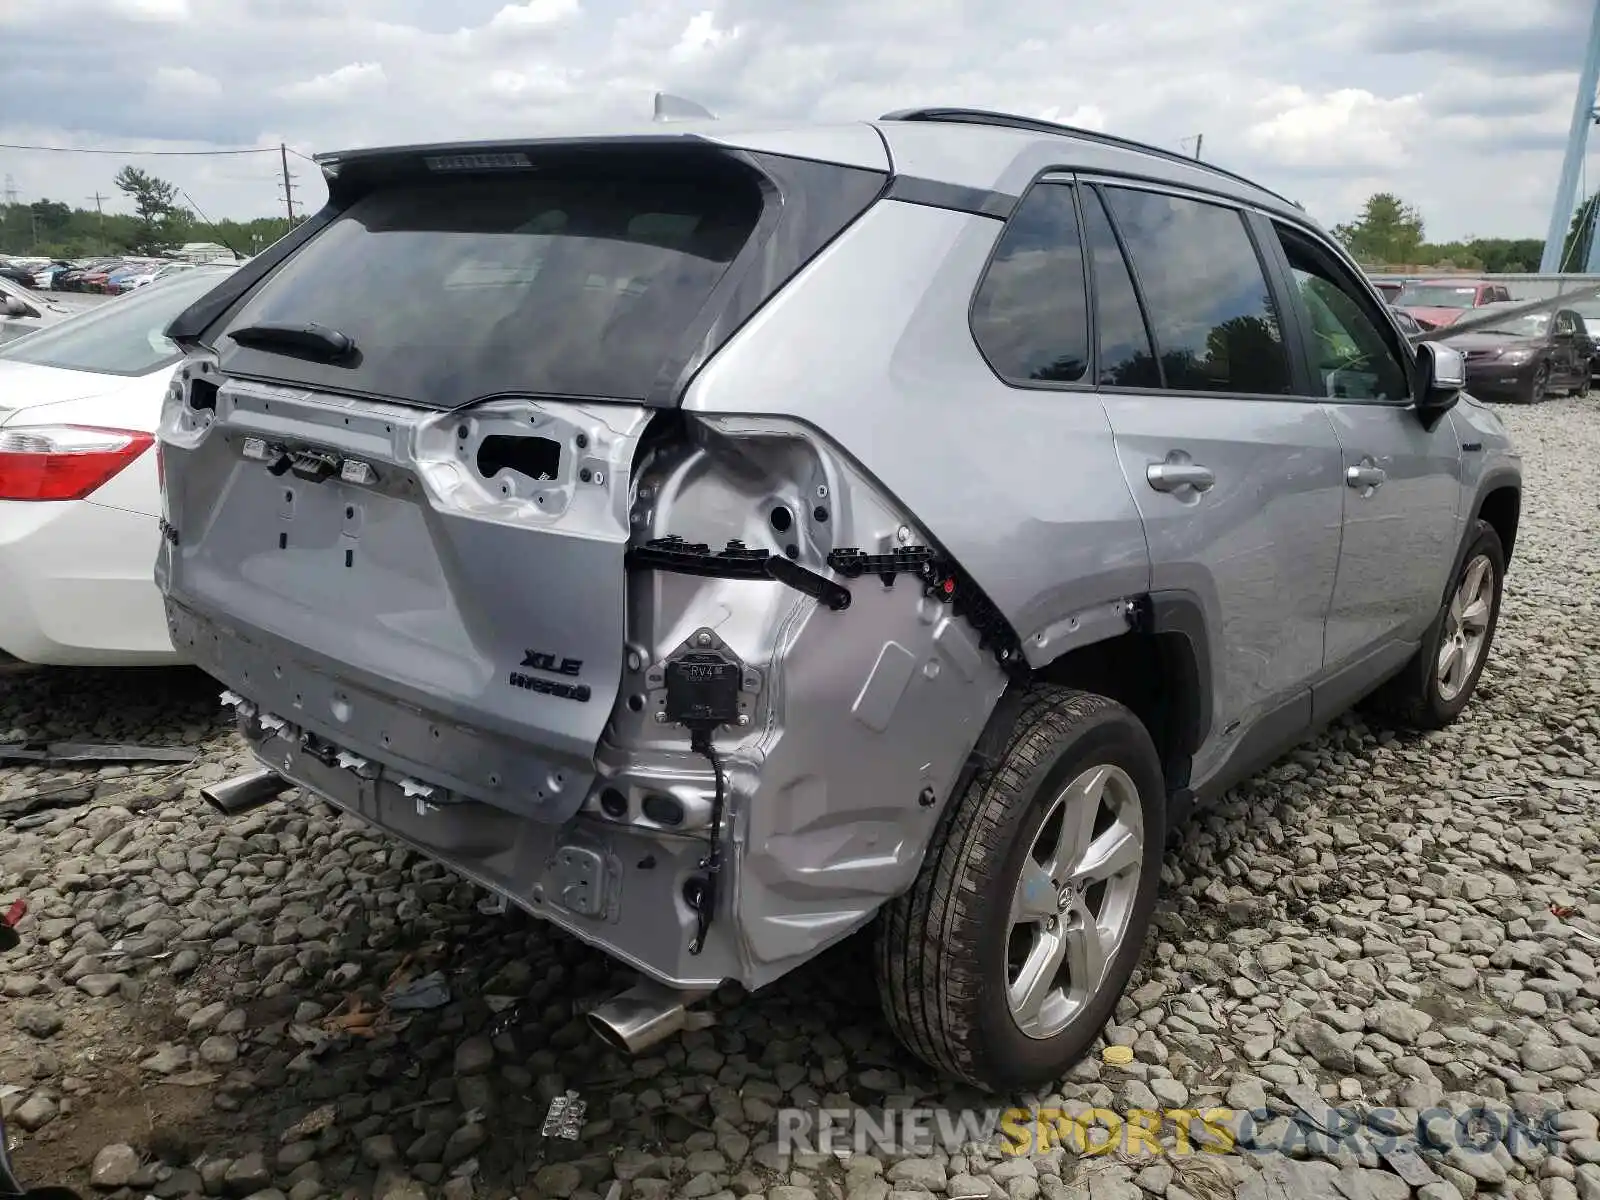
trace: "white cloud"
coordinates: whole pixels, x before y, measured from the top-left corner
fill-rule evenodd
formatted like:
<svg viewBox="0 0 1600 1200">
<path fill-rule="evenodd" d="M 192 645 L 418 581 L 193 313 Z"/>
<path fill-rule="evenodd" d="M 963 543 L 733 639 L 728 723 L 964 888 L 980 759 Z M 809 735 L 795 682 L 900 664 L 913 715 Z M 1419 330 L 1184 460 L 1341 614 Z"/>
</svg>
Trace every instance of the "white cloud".
<svg viewBox="0 0 1600 1200">
<path fill-rule="evenodd" d="M 655 90 L 691 97 L 731 124 L 744 120 L 858 119 L 916 105 L 965 105 L 1038 115 L 1190 152 L 1200 133 L 1205 157 L 1302 201 L 1325 224 L 1347 219 L 1371 190 L 1390 190 L 1422 209 L 1431 236 L 1543 234 L 1588 20 L 1575 0 L 1529 0 L 1521 17 L 1501 0 L 1310 0 L 1291 6 L 1276 0 L 1121 0 L 1113 7 L 957 0 L 274 0 L 0 0 L 8 74 L 24 81 L 0 105 L 0 141 L 50 145 L 242 147 L 287 141 L 304 149 L 499 136 L 647 121 Z M 130 161 L 176 181 L 210 211 L 242 216 L 273 211 L 279 205 L 274 156 Z M 5 167 L 26 195 L 71 198 L 107 190 L 117 159 L 8 152 Z M 319 173 L 299 161 L 301 199 L 317 201 Z"/>
<path fill-rule="evenodd" d="M 680 62 L 692 59 L 704 53 L 715 49 L 737 36 L 737 29 L 725 29 L 718 26 L 715 12 L 711 10 L 701 10 L 690 17 L 671 53 L 673 59 Z"/>
<path fill-rule="evenodd" d="M 1082 104 L 1065 113 L 1060 105 L 1050 105 L 1036 115 L 1041 119 L 1087 130 L 1102 131 L 1106 129 L 1106 113 L 1095 104 Z"/>
<path fill-rule="evenodd" d="M 1251 147 L 1292 166 L 1315 166 L 1322 169 L 1375 169 L 1393 171 L 1401 169 L 1411 151 L 1411 136 L 1426 124 L 1426 112 L 1421 95 L 1412 94 L 1385 99 L 1361 88 L 1344 88 L 1317 96 L 1293 85 L 1270 94 L 1260 101 L 1257 108 L 1271 114 L 1247 128 L 1246 139 Z"/>
<path fill-rule="evenodd" d="M 387 80 L 382 63 L 357 62 L 348 64 L 311 79 L 288 84 L 279 89 L 278 94 L 287 99 L 327 102 L 341 102 L 381 86 Z"/>
<path fill-rule="evenodd" d="M 486 82 L 487 92 L 497 99 L 513 103 L 545 102 L 565 96 L 572 90 L 567 72 L 553 67 L 535 72 L 526 72 L 504 69 L 492 71 Z"/>
<path fill-rule="evenodd" d="M 111 8 L 114 13 L 136 20 L 158 22 L 175 22 L 188 20 L 191 16 L 188 0 L 111 0 Z"/>
<path fill-rule="evenodd" d="M 498 10 L 490 20 L 488 27 L 493 32 L 522 33 L 532 31 L 541 31 L 576 18 L 580 12 L 579 0 L 526 0 L 522 3 L 507 5 Z"/>
<path fill-rule="evenodd" d="M 165 95 L 182 99 L 201 99 L 221 95 L 222 85 L 216 78 L 190 67 L 162 67 L 156 68 L 151 78 L 151 86 L 154 91 Z"/>
</svg>

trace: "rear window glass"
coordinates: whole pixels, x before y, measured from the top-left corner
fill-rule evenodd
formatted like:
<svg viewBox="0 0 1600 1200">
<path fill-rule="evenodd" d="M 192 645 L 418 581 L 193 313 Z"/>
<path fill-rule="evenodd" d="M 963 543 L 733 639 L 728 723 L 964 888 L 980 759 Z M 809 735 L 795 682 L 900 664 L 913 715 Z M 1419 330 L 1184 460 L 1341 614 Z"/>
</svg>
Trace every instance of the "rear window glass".
<svg viewBox="0 0 1600 1200">
<path fill-rule="evenodd" d="M 644 400 L 665 368 L 676 365 L 691 324 L 755 228 L 762 206 L 761 191 L 748 173 L 708 168 L 702 159 L 696 169 L 589 167 L 512 177 L 454 177 L 396 184 L 361 198 L 280 268 L 238 310 L 217 342 L 230 370 L 445 408 L 506 392 Z M 316 323 L 352 338 L 356 353 L 344 364 L 234 345 L 226 332 L 262 323 Z"/>
<path fill-rule="evenodd" d="M 1469 308 L 1474 306 L 1477 290 L 1472 286 L 1434 285 L 1407 285 L 1394 302 L 1399 306 L 1454 308 Z"/>
<path fill-rule="evenodd" d="M 194 270 L 108 301 L 54 326 L 45 327 L 0 347 L 0 359 L 66 369 L 126 376 L 142 375 L 180 360 L 182 353 L 164 332 L 176 316 L 227 277 L 227 270 Z"/>
</svg>

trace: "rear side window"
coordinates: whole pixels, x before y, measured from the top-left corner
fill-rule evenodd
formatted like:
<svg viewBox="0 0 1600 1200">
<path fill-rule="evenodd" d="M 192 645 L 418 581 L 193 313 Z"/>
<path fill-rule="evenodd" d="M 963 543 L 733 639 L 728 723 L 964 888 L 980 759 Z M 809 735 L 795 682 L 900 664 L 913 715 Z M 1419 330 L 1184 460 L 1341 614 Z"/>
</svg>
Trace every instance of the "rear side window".
<svg viewBox="0 0 1600 1200">
<path fill-rule="evenodd" d="M 1072 186 L 1047 182 L 1034 187 L 1021 202 L 1001 236 L 993 258 L 975 296 L 971 324 L 975 340 L 997 375 L 1014 384 L 1083 382 L 1088 372 L 1088 325 L 1083 256 Z"/>
<path fill-rule="evenodd" d="M 1291 391 L 1289 360 L 1263 269 L 1239 212 L 1223 206 L 1165 194 L 1113 187 L 1105 189 L 1106 201 L 1122 235 L 1143 290 L 1167 388 L 1182 391 L 1281 394 Z"/>
<path fill-rule="evenodd" d="M 361 198 L 290 259 L 238 308 L 218 342 L 230 370 L 448 408 L 507 391 L 644 401 L 662 371 L 679 366 L 685 335 L 756 226 L 764 200 L 755 176 L 734 164 L 714 170 L 700 160 L 694 170 L 658 164 L 598 164 L 509 177 L 455 176 L 392 185 Z M 265 323 L 320 324 L 350 337 L 356 353 L 340 364 L 235 345 L 227 332 Z"/>
</svg>

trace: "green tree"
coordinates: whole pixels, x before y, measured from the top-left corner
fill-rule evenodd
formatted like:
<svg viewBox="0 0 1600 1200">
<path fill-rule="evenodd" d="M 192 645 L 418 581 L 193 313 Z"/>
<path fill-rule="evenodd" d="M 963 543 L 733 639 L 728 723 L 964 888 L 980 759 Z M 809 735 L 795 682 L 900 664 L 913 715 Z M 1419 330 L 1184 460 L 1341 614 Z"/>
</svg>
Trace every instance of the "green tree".
<svg viewBox="0 0 1600 1200">
<path fill-rule="evenodd" d="M 1582 272 L 1585 268 L 1593 235 L 1597 205 L 1600 205 L 1600 193 L 1595 193 L 1582 202 L 1573 216 L 1564 242 L 1559 270 Z"/>
<path fill-rule="evenodd" d="M 1399 264 L 1413 261 L 1423 242 L 1424 222 L 1417 210 L 1403 202 L 1392 193 L 1380 192 L 1369 197 L 1356 221 L 1335 226 L 1334 233 L 1358 261 L 1368 265 Z"/>
<path fill-rule="evenodd" d="M 33 223 L 41 238 L 59 233 L 68 228 L 73 216 L 72 210 L 63 202 L 49 200 L 38 200 L 29 205 Z"/>
<path fill-rule="evenodd" d="M 181 244 L 192 220 L 191 215 L 176 205 L 177 186 L 132 166 L 125 166 L 114 179 L 114 186 L 132 199 L 139 222 L 133 249 L 142 254 L 155 255 Z"/>
</svg>

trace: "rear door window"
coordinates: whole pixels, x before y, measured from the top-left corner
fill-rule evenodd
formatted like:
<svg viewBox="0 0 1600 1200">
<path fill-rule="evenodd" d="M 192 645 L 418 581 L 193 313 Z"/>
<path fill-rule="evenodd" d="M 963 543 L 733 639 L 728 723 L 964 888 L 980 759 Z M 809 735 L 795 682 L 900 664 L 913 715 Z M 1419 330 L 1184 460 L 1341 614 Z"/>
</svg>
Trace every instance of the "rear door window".
<svg viewBox="0 0 1600 1200">
<path fill-rule="evenodd" d="M 1007 381 L 1018 385 L 1080 382 L 1086 379 L 1089 363 L 1087 301 L 1082 247 L 1072 185 L 1063 183 L 1043 183 L 1034 187 L 1023 199 L 1004 230 L 974 300 L 971 323 L 974 338 L 995 372 Z"/>
<path fill-rule="evenodd" d="M 1240 212 L 1231 208 L 1186 197 L 1128 188 L 1106 187 L 1103 194 L 1127 248 L 1145 298 L 1166 388 L 1181 391 L 1250 394 L 1288 394 L 1292 387 L 1289 361 L 1265 274 Z"/>
<path fill-rule="evenodd" d="M 444 408 L 507 392 L 644 401 L 664 368 L 677 368 L 683 338 L 756 226 L 764 201 L 755 177 L 741 169 L 708 169 L 702 161 L 696 169 L 610 164 L 500 177 L 454 176 L 391 185 L 362 197 L 287 262 L 241 305 L 217 340 L 228 370 Z M 236 345 L 227 332 L 265 323 L 316 323 L 352 338 L 356 352 L 341 364 Z"/>
<path fill-rule="evenodd" d="M 1085 240 L 1093 272 L 1097 337 L 1097 375 L 1099 384 L 1112 387 L 1160 388 L 1162 380 L 1131 274 L 1097 191 L 1091 188 L 1081 194 L 1084 216 Z"/>
</svg>

